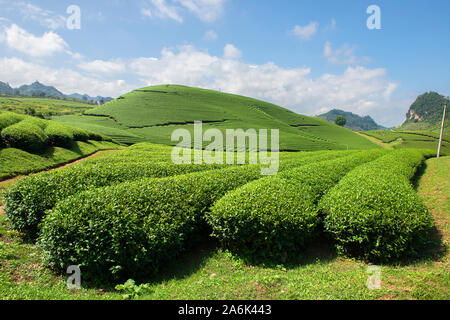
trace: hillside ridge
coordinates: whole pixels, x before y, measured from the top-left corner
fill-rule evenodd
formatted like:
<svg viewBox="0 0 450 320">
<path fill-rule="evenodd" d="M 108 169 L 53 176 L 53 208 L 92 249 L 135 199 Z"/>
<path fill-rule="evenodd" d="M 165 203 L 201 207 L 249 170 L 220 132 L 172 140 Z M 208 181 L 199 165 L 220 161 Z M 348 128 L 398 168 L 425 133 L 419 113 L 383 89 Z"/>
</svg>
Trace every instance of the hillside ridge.
<svg viewBox="0 0 450 320">
<path fill-rule="evenodd" d="M 191 124 L 195 121 L 202 121 L 204 130 L 212 128 L 220 130 L 224 133 L 226 129 L 280 129 L 280 148 L 285 151 L 339 150 L 348 149 L 370 149 L 379 147 L 345 128 L 341 128 L 322 119 L 301 115 L 280 106 L 267 102 L 243 96 L 211 90 L 177 85 L 160 85 L 137 89 L 101 106 L 85 111 L 83 116 L 54 117 L 56 121 L 74 126 L 81 126 L 86 129 L 93 125 L 98 132 L 98 125 L 122 131 L 123 135 L 130 134 L 140 137 L 145 141 L 170 145 L 177 145 L 171 139 L 171 135 L 174 129 L 186 129 L 191 132 L 194 128 Z M 108 135 L 119 141 L 128 143 L 124 140 L 108 133 Z"/>
</svg>

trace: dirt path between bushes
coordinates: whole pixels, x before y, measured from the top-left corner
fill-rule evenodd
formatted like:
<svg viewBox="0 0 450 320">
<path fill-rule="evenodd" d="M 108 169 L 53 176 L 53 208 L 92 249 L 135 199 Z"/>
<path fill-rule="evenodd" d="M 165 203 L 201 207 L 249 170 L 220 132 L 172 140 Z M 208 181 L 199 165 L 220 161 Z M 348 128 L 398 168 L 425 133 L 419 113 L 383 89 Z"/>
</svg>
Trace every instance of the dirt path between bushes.
<svg viewBox="0 0 450 320">
<path fill-rule="evenodd" d="M 89 155 L 85 156 L 69 162 L 44 170 L 37 172 L 24 175 L 17 176 L 15 177 L 0 181 L 0 185 L 5 185 L 15 181 L 18 179 L 29 176 L 29 175 L 42 172 L 57 170 L 63 169 L 67 167 L 71 166 L 83 161 L 94 157 L 102 153 L 107 152 L 112 150 L 101 150 Z"/>
<path fill-rule="evenodd" d="M 39 172 L 41 172 L 57 170 L 60 170 L 76 164 L 86 160 L 97 156 L 100 154 L 112 151 L 114 150 L 101 150 L 92 154 L 61 165 L 45 170 Z M 16 177 L 0 181 L 0 192 L 3 186 L 4 187 L 8 187 L 12 184 L 17 180 L 25 177 L 29 175 L 22 175 Z M 0 205 L 0 216 L 4 214 L 4 205 Z"/>
<path fill-rule="evenodd" d="M 354 132 L 357 134 L 380 146 L 385 149 L 389 149 L 387 150 L 393 149 L 392 147 L 387 144 L 382 142 L 382 141 L 377 139 L 373 137 L 368 136 L 364 134 L 358 133 L 360 132 Z"/>
</svg>

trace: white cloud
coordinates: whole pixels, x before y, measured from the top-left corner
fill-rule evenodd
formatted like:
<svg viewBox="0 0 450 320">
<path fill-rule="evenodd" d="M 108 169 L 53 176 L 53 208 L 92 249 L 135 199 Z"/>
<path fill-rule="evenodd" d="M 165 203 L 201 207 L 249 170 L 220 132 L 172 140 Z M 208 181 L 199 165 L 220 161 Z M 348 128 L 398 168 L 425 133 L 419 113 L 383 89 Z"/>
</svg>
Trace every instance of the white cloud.
<svg viewBox="0 0 450 320">
<path fill-rule="evenodd" d="M 65 27 L 66 23 L 66 19 L 63 15 L 57 14 L 49 10 L 43 9 L 33 4 L 22 1 L 0 0 L 0 6 L 2 7 L 2 11 L 7 12 L 19 13 L 24 20 L 29 20 L 37 22 L 41 25 L 47 28 L 54 30 L 60 28 Z"/>
<path fill-rule="evenodd" d="M 116 97 L 120 95 L 136 88 L 128 84 L 123 80 L 105 81 L 84 76 L 77 72 L 70 69 L 56 69 L 24 61 L 18 58 L 5 58 L 0 58 L 0 78 L 8 81 L 13 86 L 19 86 L 27 83 L 31 83 L 37 80 L 45 84 L 54 86 L 65 94 L 71 94 L 77 92 L 85 93 L 94 96 L 100 95 Z"/>
<path fill-rule="evenodd" d="M 311 22 L 307 25 L 306 26 L 302 26 L 296 25 L 291 32 L 296 36 L 302 40 L 307 40 L 311 39 L 311 37 L 317 33 L 319 24 L 316 22 Z"/>
<path fill-rule="evenodd" d="M 364 64 L 370 62 L 370 57 L 365 57 L 359 58 L 355 55 L 354 50 L 355 52 L 355 47 L 351 47 L 346 44 L 337 49 L 333 49 L 331 43 L 327 41 L 324 48 L 324 57 L 327 58 L 328 62 L 334 64 Z"/>
<path fill-rule="evenodd" d="M 162 19 L 171 19 L 181 23 L 183 22 L 183 15 L 187 12 L 194 14 L 201 20 L 205 22 L 214 22 L 223 12 L 226 0 L 147 0 L 146 6 L 142 8 L 141 12 L 143 15 L 153 19 L 157 18 Z"/>
<path fill-rule="evenodd" d="M 242 52 L 233 45 L 231 44 L 227 44 L 224 49 L 224 53 L 223 55 L 225 59 L 237 60 L 241 58 L 242 56 Z"/>
<path fill-rule="evenodd" d="M 198 50 L 192 46 L 181 46 L 175 49 L 163 49 L 160 59 L 139 58 L 129 62 L 128 69 L 148 85 L 163 84 L 180 84 L 200 87 L 224 91 L 253 97 L 276 103 L 302 114 L 313 115 L 328 111 L 334 108 L 338 108 L 364 115 L 370 114 L 377 119 L 387 119 L 386 115 L 399 114 L 399 106 L 390 100 L 398 84 L 388 80 L 385 69 L 369 69 L 361 66 L 349 67 L 341 74 L 325 74 L 317 78 L 311 77 L 309 68 L 299 68 L 289 69 L 283 68 L 271 62 L 261 65 L 247 64 L 235 59 L 223 58 L 211 55 L 207 52 Z M 405 110 L 401 109 L 402 117 Z"/>
<path fill-rule="evenodd" d="M 29 33 L 15 24 L 5 28 L 3 40 L 9 47 L 33 57 L 42 57 L 51 56 L 58 52 L 65 52 L 69 45 L 57 34 L 51 31 L 44 33 L 41 37 L 35 36 Z"/>
<path fill-rule="evenodd" d="M 230 51 L 222 57 L 212 55 L 207 51 L 201 51 L 189 45 L 163 49 L 159 57 L 144 57 L 125 60 L 121 59 L 106 61 L 99 60 L 79 63 L 80 70 L 87 71 L 87 75 L 69 68 L 57 69 L 31 63 L 15 58 L 0 58 L 0 78 L 16 86 L 38 80 L 43 83 L 54 86 L 66 93 L 80 92 L 95 95 L 111 96 L 116 97 L 121 94 L 146 85 L 169 84 L 180 84 L 218 90 L 252 97 L 275 103 L 301 114 L 316 115 L 337 108 L 346 110 L 363 115 L 369 114 L 386 125 L 399 124 L 407 110 L 407 105 L 401 101 L 392 99 L 398 85 L 388 79 L 386 69 L 372 69 L 360 66 L 347 67 L 342 74 L 325 74 L 319 77 L 312 77 L 310 68 L 283 68 L 272 62 L 257 65 L 244 63 L 239 58 L 241 54 L 239 49 L 230 44 L 224 51 Z M 108 75 L 120 73 L 122 79 L 108 81 Z"/>
<path fill-rule="evenodd" d="M 90 72 L 99 73 L 109 75 L 121 73 L 125 72 L 125 67 L 124 63 L 119 59 L 114 60 L 110 61 L 97 60 L 89 62 L 82 62 L 77 66 L 83 70 Z"/>
<path fill-rule="evenodd" d="M 217 40 L 218 38 L 218 37 L 217 33 L 213 30 L 210 30 L 206 32 L 203 38 L 205 39 L 203 40 Z"/>
</svg>

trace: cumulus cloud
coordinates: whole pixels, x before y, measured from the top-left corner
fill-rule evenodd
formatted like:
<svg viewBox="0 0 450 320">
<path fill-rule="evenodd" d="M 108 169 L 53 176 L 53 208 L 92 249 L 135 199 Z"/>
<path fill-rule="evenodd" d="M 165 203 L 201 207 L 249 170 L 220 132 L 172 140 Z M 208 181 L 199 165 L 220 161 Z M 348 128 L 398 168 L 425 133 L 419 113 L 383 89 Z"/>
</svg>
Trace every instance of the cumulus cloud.
<svg viewBox="0 0 450 320">
<path fill-rule="evenodd" d="M 331 42 L 327 41 L 324 48 L 324 57 L 327 58 L 328 62 L 334 64 L 364 64 L 370 62 L 370 57 L 364 57 L 360 58 L 355 55 L 355 47 L 351 47 L 346 44 L 337 49 L 333 49 Z"/>
<path fill-rule="evenodd" d="M 122 73 L 125 71 L 125 67 L 124 63 L 119 59 L 114 60 L 110 61 L 97 60 L 89 62 L 83 62 L 78 65 L 79 68 L 89 72 L 100 73 L 108 75 Z"/>
<path fill-rule="evenodd" d="M 30 83 L 38 80 L 44 84 L 54 86 L 66 94 L 70 94 L 76 92 L 82 92 L 94 96 L 99 95 L 115 97 L 136 88 L 128 84 L 123 80 L 106 81 L 90 77 L 85 76 L 71 69 L 56 69 L 38 64 L 27 62 L 18 58 L 5 58 L 0 58 L 0 79 L 6 79 L 12 86 L 19 86 L 26 83 Z"/>
<path fill-rule="evenodd" d="M 65 52 L 69 45 L 57 34 L 51 31 L 44 33 L 41 37 L 35 36 L 29 33 L 15 24 L 5 28 L 4 34 L 2 38 L 5 43 L 11 48 L 33 57 L 42 57 L 51 56 L 58 52 Z"/>
<path fill-rule="evenodd" d="M 299 39 L 304 40 L 308 40 L 317 33 L 319 25 L 317 22 L 310 22 L 308 25 L 304 26 L 296 25 L 291 31 L 291 33 L 298 37 Z"/>
<path fill-rule="evenodd" d="M 224 55 L 223 55 L 225 59 L 232 59 L 230 60 L 240 59 L 242 56 L 242 52 L 233 45 L 231 44 L 227 44 L 224 49 Z"/>
<path fill-rule="evenodd" d="M 145 57 L 104 61 L 98 60 L 79 63 L 80 72 L 69 69 L 55 69 L 31 63 L 15 58 L 0 58 L 0 78 L 15 85 L 32 82 L 38 79 L 42 82 L 56 87 L 66 93 L 81 92 L 92 95 L 117 96 L 134 89 L 148 85 L 167 84 L 179 84 L 223 91 L 252 97 L 275 103 L 301 114 L 316 115 L 337 108 L 365 115 L 369 114 L 379 121 L 389 120 L 382 124 L 393 125 L 400 121 L 406 111 L 406 105 L 396 103 L 392 98 L 398 86 L 395 82 L 389 80 L 386 70 L 381 68 L 372 69 L 361 66 L 349 66 L 340 74 L 324 74 L 318 77 L 312 77 L 310 68 L 284 68 L 272 62 L 256 65 L 240 61 L 241 51 L 229 43 L 224 49 L 223 57 L 213 55 L 189 45 L 163 49 L 159 57 Z M 105 80 L 111 75 L 120 73 L 123 80 Z M 397 118 L 392 121 L 392 115 L 402 115 Z"/>
<path fill-rule="evenodd" d="M 371 114 L 379 119 L 385 115 L 395 113 L 398 106 L 393 106 L 390 100 L 398 85 L 389 80 L 385 69 L 371 69 L 360 66 L 349 67 L 341 74 L 325 74 L 316 78 L 312 77 L 310 68 L 283 68 L 271 62 L 260 65 L 248 64 L 241 61 L 236 56 L 231 60 L 225 54 L 223 58 L 211 55 L 206 51 L 200 51 L 192 46 L 181 46 L 177 48 L 163 50 L 159 59 L 140 58 L 129 61 L 128 69 L 135 74 L 148 85 L 163 84 L 161 83 L 191 85 L 245 95 L 276 103 L 302 114 L 315 115 L 328 111 L 334 108 L 340 108 L 363 115 Z"/>
<path fill-rule="evenodd" d="M 141 13 L 145 16 L 153 19 L 157 18 L 162 19 L 171 19 L 181 23 L 184 21 L 183 15 L 187 12 L 196 15 L 199 19 L 205 22 L 214 22 L 223 12 L 226 0 L 147 0 L 145 7 L 142 8 Z"/>
</svg>

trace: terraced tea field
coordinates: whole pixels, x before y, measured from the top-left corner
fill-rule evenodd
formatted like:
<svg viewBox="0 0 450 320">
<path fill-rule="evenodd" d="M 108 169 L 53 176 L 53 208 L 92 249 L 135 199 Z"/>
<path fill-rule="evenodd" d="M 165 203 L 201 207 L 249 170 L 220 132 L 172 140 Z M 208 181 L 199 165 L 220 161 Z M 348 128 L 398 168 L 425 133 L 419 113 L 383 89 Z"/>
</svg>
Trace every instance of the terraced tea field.
<svg viewBox="0 0 450 320">
<path fill-rule="evenodd" d="M 4 298 L 75 298 L 58 277 L 70 265 L 80 265 L 85 284 L 76 297 L 117 299 L 123 296 L 112 287 L 131 279 L 124 288 L 138 288 L 138 283 L 148 283 L 135 298 L 178 299 L 341 298 L 366 298 L 382 297 L 399 290 L 396 286 L 373 292 L 365 287 L 365 270 L 370 262 L 379 264 L 391 276 L 396 272 L 411 274 L 410 267 L 401 267 L 396 271 L 390 265 L 430 261 L 445 261 L 442 240 L 434 238 L 434 225 L 441 226 L 440 221 L 435 222 L 429 210 L 414 188 L 417 171 L 433 153 L 418 149 L 280 153 L 280 172 L 274 176 L 261 176 L 261 165 L 175 165 L 170 162 L 172 147 L 140 143 L 121 151 L 90 159 L 61 170 L 37 174 L 20 180 L 4 192 L 5 216 L 0 217 L 0 291 Z M 17 272 L 26 272 L 23 268 L 11 269 L 15 263 L 38 265 L 38 269 L 29 272 L 28 287 L 17 278 Z M 435 286 L 422 291 L 435 298 L 449 296 Z M 433 279 L 442 285 L 450 278 L 447 271 Z M 11 256 L 11 251 L 33 253 L 30 257 Z M 353 287 L 338 283 L 340 278 L 355 282 Z M 40 245 L 21 244 L 22 238 Z M 43 286 L 42 278 L 55 284 Z M 98 288 L 106 290 L 99 296 Z"/>
<path fill-rule="evenodd" d="M 377 130 L 375 131 L 366 131 L 359 133 L 375 139 L 387 146 L 385 147 L 398 149 L 403 148 L 419 148 L 428 149 L 437 152 L 440 133 L 436 132 L 426 131 L 399 131 Z M 441 152 L 442 155 L 450 155 L 450 135 L 444 133 Z"/>
<path fill-rule="evenodd" d="M 63 115 L 72 115 L 81 114 L 86 111 L 95 107 L 95 105 L 79 102 L 67 100 L 46 98 L 27 97 L 7 96 L 0 96 L 0 111 L 6 111 L 24 114 L 32 109 L 33 109 L 36 114 L 40 114 L 45 117 L 48 118 L 52 116 Z"/>
<path fill-rule="evenodd" d="M 202 89 L 173 85 L 164 85 L 138 89 L 122 96 L 104 105 L 85 112 L 83 116 L 69 116 L 53 117 L 55 121 L 77 127 L 93 130 L 111 137 L 117 141 L 130 144 L 142 141 L 175 146 L 177 142 L 171 141 L 171 133 L 177 129 L 185 129 L 193 134 L 193 121 L 203 121 L 204 131 L 212 128 L 219 129 L 224 133 L 226 129 L 280 129 L 280 149 L 286 151 L 298 151 L 372 149 L 379 146 L 348 130 L 330 123 L 322 119 L 300 115 L 279 106 L 251 98 Z"/>
</svg>

